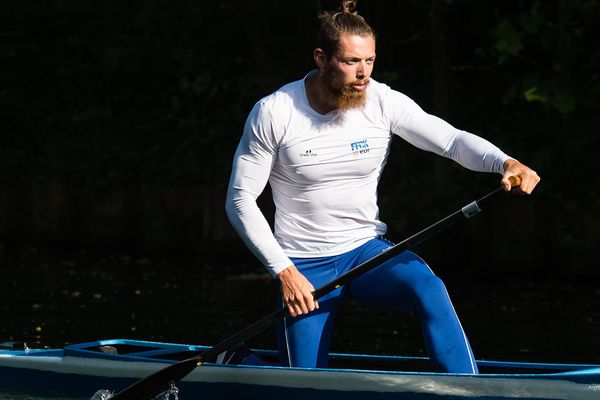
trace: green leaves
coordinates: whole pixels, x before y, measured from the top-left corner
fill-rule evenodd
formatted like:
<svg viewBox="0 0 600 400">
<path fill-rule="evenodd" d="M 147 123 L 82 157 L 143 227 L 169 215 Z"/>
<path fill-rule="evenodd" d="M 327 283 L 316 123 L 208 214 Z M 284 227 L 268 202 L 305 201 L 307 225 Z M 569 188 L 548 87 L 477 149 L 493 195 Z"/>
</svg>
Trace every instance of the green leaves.
<svg viewBox="0 0 600 400">
<path fill-rule="evenodd" d="M 595 15 L 600 13 L 599 1 L 591 0 L 559 1 L 557 5 L 549 5 L 536 1 L 530 4 L 523 2 L 511 13 L 502 15 L 490 31 L 492 41 L 489 54 L 493 57 L 498 66 L 515 72 L 504 97 L 504 102 L 524 100 L 566 114 L 574 112 L 580 106 L 596 108 L 600 107 L 597 101 L 600 96 L 598 84 L 590 85 L 590 70 L 600 70 L 600 62 L 597 52 L 589 47 L 589 39 L 597 35 L 597 23 Z M 597 78 L 592 78 L 595 83 Z"/>
<path fill-rule="evenodd" d="M 492 29 L 492 36 L 494 40 L 492 49 L 496 55 L 497 60 L 499 64 L 504 64 L 513 57 L 518 55 L 524 46 L 522 42 L 522 34 L 510 21 L 502 21 Z"/>
<path fill-rule="evenodd" d="M 492 48 L 497 57 L 497 61 L 502 64 L 519 55 L 526 45 L 526 43 L 534 35 L 538 34 L 546 21 L 540 11 L 539 1 L 535 1 L 531 7 L 520 12 L 516 15 L 502 19 L 492 28 L 491 33 L 493 40 L 493 44 Z"/>
</svg>

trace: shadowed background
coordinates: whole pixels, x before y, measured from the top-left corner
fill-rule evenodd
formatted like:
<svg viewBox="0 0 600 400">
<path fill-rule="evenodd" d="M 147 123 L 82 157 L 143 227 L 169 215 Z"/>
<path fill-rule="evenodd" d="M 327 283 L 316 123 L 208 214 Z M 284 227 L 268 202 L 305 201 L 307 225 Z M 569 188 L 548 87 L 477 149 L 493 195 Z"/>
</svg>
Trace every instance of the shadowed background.
<svg viewBox="0 0 600 400">
<path fill-rule="evenodd" d="M 52 305 L 85 304 L 88 311 L 110 296 L 109 308 L 134 308 L 137 300 L 145 321 L 163 317 L 183 299 L 205 319 L 213 304 L 227 303 L 229 308 L 208 321 L 210 342 L 247 323 L 248 299 L 233 295 L 258 288 L 252 308 L 259 316 L 269 311 L 277 288 L 234 233 L 224 214 L 224 198 L 233 155 L 247 114 L 255 101 L 313 68 L 312 54 L 319 10 L 337 8 L 338 1 L 168 1 L 164 0 L 83 2 L 82 1 L 10 2 L 0 18 L 0 259 L 4 283 L 2 289 L 4 312 L 19 310 L 25 320 L 4 327 L 3 337 L 38 336 L 46 324 L 64 325 L 65 315 L 48 313 Z M 598 262 L 600 203 L 598 177 L 600 98 L 600 52 L 592 39 L 599 37 L 600 1 L 516 1 L 435 0 L 383 2 L 362 0 L 358 9 L 378 32 L 376 68 L 373 77 L 410 96 L 426 110 L 487 139 L 538 172 L 543 179 L 533 198 L 503 197 L 476 219 L 459 225 L 420 246 L 418 251 L 458 296 L 457 308 L 480 310 L 471 328 L 485 337 L 487 319 L 503 321 L 495 312 L 513 306 L 493 302 L 495 290 L 504 290 L 501 296 L 518 297 L 518 304 L 531 303 L 531 314 L 542 313 L 547 300 L 548 322 L 535 336 L 552 329 L 552 310 L 577 293 L 584 297 L 569 305 L 583 311 L 580 334 L 598 331 Z M 475 173 L 396 139 L 380 187 L 381 218 L 389 225 L 389 239 L 399 241 L 499 185 L 499 176 Z M 160 329 L 193 317 L 182 314 L 173 322 L 148 322 L 150 328 L 131 332 L 130 318 L 113 329 L 84 328 L 77 334 L 64 328 L 45 337 L 49 343 L 111 334 L 193 341 L 202 326 L 189 326 L 190 335 Z M 261 198 L 261 206 L 268 218 L 273 216 L 268 190 Z M 184 281 L 198 284 L 181 290 Z M 474 287 L 485 288 L 485 293 L 472 293 Z"/>
</svg>

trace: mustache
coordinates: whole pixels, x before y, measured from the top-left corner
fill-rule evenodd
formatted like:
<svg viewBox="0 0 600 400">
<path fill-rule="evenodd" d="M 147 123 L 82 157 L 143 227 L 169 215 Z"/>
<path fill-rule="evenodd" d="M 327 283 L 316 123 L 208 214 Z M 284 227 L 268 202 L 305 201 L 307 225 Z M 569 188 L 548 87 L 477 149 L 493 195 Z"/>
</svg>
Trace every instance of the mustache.
<svg viewBox="0 0 600 400">
<path fill-rule="evenodd" d="M 362 85 L 367 85 L 369 82 L 370 81 L 369 78 L 366 78 L 362 80 L 357 80 L 349 83 L 345 86 Z"/>
</svg>

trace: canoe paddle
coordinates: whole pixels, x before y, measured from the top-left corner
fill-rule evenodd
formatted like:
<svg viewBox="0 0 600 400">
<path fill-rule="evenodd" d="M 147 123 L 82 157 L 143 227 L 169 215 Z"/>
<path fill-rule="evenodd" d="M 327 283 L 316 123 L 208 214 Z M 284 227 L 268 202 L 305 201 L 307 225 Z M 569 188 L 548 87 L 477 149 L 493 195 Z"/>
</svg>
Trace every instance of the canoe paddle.
<svg viewBox="0 0 600 400">
<path fill-rule="evenodd" d="M 134 383 L 109 399 L 116 400 L 150 400 L 169 388 L 172 383 L 181 380 L 204 362 L 231 348 L 240 342 L 247 340 L 271 326 L 281 319 L 290 316 L 287 306 L 282 308 L 270 314 L 221 342 L 197 356 L 174 363 Z M 362 275 L 395 256 L 417 245 L 463 218 L 470 218 L 481 211 L 480 205 L 496 194 L 503 191 L 504 187 L 500 186 L 481 198 L 468 204 L 452 214 L 391 247 L 314 291 L 312 296 L 317 299 Z M 521 182 L 519 177 L 511 176 L 509 180 L 512 187 L 518 187 Z"/>
</svg>

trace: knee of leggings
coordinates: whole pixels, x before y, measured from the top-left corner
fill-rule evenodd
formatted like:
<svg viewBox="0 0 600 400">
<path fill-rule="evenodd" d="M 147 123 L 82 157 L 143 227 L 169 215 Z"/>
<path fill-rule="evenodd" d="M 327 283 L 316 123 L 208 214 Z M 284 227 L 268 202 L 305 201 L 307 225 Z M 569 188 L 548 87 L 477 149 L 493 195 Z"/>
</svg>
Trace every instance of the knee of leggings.
<svg viewBox="0 0 600 400">
<path fill-rule="evenodd" d="M 413 288 L 419 303 L 425 306 L 429 303 L 437 303 L 440 301 L 446 302 L 448 298 L 446 287 L 443 281 L 438 277 L 434 275 L 425 275 L 419 277 L 416 281 Z"/>
</svg>

